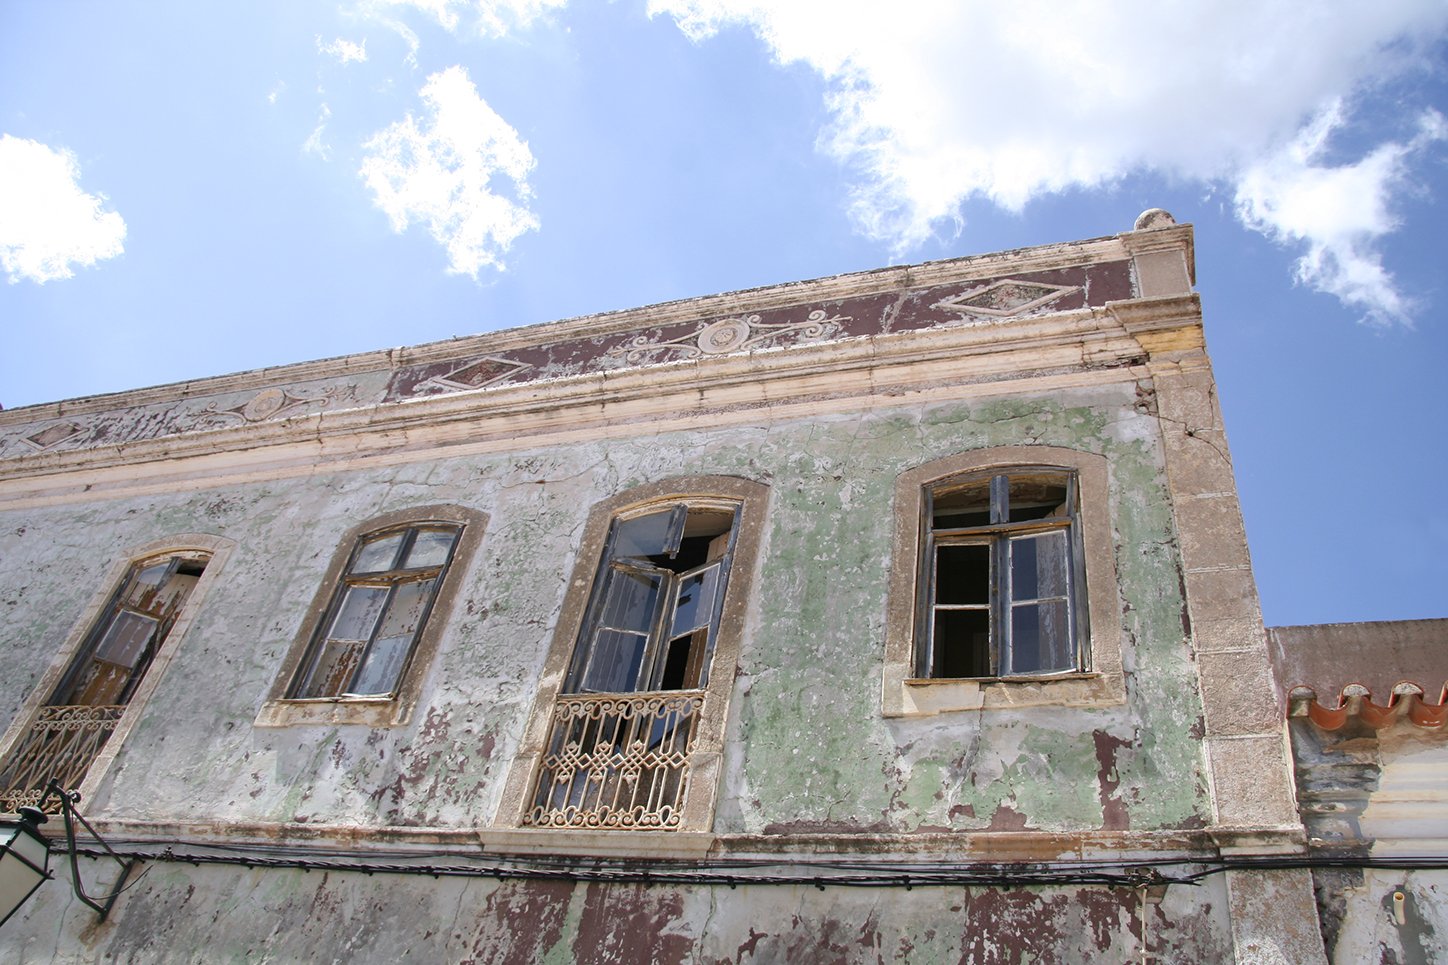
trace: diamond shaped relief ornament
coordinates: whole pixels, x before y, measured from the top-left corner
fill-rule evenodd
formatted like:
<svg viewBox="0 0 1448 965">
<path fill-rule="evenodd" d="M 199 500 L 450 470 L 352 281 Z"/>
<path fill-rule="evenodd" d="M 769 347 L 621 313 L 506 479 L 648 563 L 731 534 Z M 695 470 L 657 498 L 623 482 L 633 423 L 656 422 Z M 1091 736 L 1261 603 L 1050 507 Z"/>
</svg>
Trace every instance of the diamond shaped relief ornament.
<svg viewBox="0 0 1448 965">
<path fill-rule="evenodd" d="M 466 390 L 486 387 L 503 381 L 513 375 L 532 367 L 527 363 L 496 357 L 484 357 L 470 362 L 443 375 L 433 377 L 423 384 L 453 390 Z"/>
<path fill-rule="evenodd" d="M 67 422 L 53 423 L 44 429 L 26 437 L 22 440 L 37 450 L 44 451 L 66 440 L 83 431 L 81 427 L 73 423 Z"/>
<path fill-rule="evenodd" d="M 1064 296 L 1079 290 L 1078 286 L 1066 286 L 1010 279 L 1001 279 L 937 302 L 935 307 L 957 312 L 980 319 L 1001 319 L 1021 316 L 1047 306 Z"/>
</svg>

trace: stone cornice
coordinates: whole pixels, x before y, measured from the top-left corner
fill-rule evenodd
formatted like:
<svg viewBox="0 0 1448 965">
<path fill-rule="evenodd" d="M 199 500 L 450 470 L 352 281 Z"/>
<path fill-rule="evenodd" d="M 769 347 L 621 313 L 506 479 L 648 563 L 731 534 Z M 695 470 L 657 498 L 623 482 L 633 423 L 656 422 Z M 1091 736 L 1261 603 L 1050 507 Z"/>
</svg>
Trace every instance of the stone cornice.
<svg viewBox="0 0 1448 965">
<path fill-rule="evenodd" d="M 841 275 L 680 300 L 400 348 L 374 351 L 0 411 L 0 427 L 27 424 L 118 409 L 299 384 L 342 376 L 391 371 L 405 366 L 505 352 L 566 340 L 603 337 L 720 315 L 763 312 L 797 305 L 1027 273 L 1104 263 L 1129 257 L 1124 240 L 1133 234 L 1165 235 L 1162 230 L 1057 244 Z"/>
<path fill-rule="evenodd" d="M 996 394 L 1070 384 L 1093 384 L 1137 377 L 1128 370 L 1149 360 L 1150 352 L 1118 322 L 1117 305 L 1108 310 L 1092 309 L 1009 321 L 912 331 L 660 364 L 312 414 L 275 422 L 224 428 L 79 451 L 43 453 L 0 462 L 0 505 L 89 498 L 163 488 L 169 481 L 255 478 L 258 474 L 310 473 L 362 463 L 417 461 L 446 454 L 534 445 L 546 440 L 631 431 L 648 422 L 657 432 L 738 411 L 780 413 L 802 404 L 827 409 L 830 401 L 877 397 L 895 405 L 902 394 Z M 1200 329 L 1193 298 L 1173 301 L 1174 332 Z"/>
</svg>

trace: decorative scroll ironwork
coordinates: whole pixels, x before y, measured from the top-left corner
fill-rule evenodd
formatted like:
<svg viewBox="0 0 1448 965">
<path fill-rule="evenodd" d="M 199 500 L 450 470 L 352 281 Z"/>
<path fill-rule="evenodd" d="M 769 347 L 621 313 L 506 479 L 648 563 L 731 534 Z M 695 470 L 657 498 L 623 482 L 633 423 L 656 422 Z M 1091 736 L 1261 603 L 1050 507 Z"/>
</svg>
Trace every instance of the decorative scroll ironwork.
<svg viewBox="0 0 1448 965">
<path fill-rule="evenodd" d="M 0 776 L 0 811 L 12 812 L 22 806 L 36 806 L 58 814 L 61 805 L 54 799 L 42 805 L 52 778 L 67 788 L 79 785 L 115 728 L 125 710 L 125 705 L 58 705 L 42 707 L 28 733 L 20 740 Z"/>
<path fill-rule="evenodd" d="M 556 700 L 548 749 L 543 758 L 533 805 L 523 822 L 532 827 L 673 830 L 681 826 L 682 807 L 689 781 L 689 760 L 695 744 L 704 691 L 694 690 L 627 694 L 559 696 Z"/>
</svg>

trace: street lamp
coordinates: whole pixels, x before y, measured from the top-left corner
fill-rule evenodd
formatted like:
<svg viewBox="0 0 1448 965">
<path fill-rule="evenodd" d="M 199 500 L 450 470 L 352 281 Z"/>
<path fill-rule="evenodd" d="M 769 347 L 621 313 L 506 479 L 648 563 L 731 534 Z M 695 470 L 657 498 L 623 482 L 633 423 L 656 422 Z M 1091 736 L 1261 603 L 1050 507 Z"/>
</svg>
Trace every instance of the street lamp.
<svg viewBox="0 0 1448 965">
<path fill-rule="evenodd" d="M 47 816 L 38 808 L 28 806 L 19 808 L 19 822 L 0 824 L 0 925 L 4 924 L 41 884 L 50 877 L 48 869 L 49 841 L 40 831 L 38 826 L 46 822 Z"/>
<path fill-rule="evenodd" d="M 72 884 L 75 895 L 104 921 L 120 894 L 137 859 L 126 860 L 115 853 L 75 809 L 80 794 L 65 789 L 57 780 L 51 780 L 40 803 L 42 807 L 52 795 L 59 799 L 64 822 Z M 48 865 L 50 842 L 37 828 L 48 819 L 41 808 L 26 806 L 18 809 L 19 822 L 0 822 L 0 916 L 1 927 L 50 875 Z M 121 868 L 111 894 L 95 897 L 87 894 L 82 885 L 77 864 L 77 849 L 74 824 L 78 820 L 94 840 Z"/>
</svg>

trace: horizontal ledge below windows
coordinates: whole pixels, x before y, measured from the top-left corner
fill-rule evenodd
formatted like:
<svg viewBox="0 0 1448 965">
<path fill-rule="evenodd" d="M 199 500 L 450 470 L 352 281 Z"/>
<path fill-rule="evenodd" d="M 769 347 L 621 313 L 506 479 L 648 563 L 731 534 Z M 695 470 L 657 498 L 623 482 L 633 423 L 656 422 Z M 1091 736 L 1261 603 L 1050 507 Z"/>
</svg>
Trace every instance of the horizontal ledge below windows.
<svg viewBox="0 0 1448 965">
<path fill-rule="evenodd" d="M 276 727 L 311 724 L 352 724 L 373 727 L 390 727 L 408 722 L 406 716 L 399 717 L 400 704 L 396 698 L 343 697 L 332 698 L 270 700 L 263 704 L 255 720 L 255 725 L 261 727 Z"/>
<path fill-rule="evenodd" d="M 1106 706 L 1125 703 L 1124 681 L 1120 674 L 1075 673 L 1040 677 L 983 678 L 977 679 L 907 678 L 886 689 L 884 717 L 929 716 L 948 712 L 1004 710 L 1038 707 L 1074 708 Z"/>
<path fill-rule="evenodd" d="M 715 848 L 717 837 L 710 832 L 566 829 L 485 829 L 478 832 L 478 841 L 485 853 L 570 855 L 615 858 L 702 859 Z"/>
<path fill-rule="evenodd" d="M 351 857 L 457 859 L 536 855 L 598 859 L 650 859 L 664 861 L 703 861 L 717 859 L 771 859 L 784 854 L 791 864 L 807 865 L 811 857 L 854 856 L 864 861 L 913 856 L 946 860 L 949 864 L 1031 862 L 1110 861 L 1114 863 L 1165 858 L 1209 859 L 1229 855 L 1301 854 L 1308 841 L 1300 825 L 1129 831 L 1078 830 L 1048 831 L 935 830 L 911 832 L 813 832 L 770 834 L 683 832 L 607 832 L 307 824 L 258 822 L 112 819 L 95 819 L 95 829 L 110 843 L 127 851 L 246 846 L 257 855 L 256 845 L 283 847 L 303 856 L 311 848 L 328 857 L 346 850 Z"/>
</svg>

